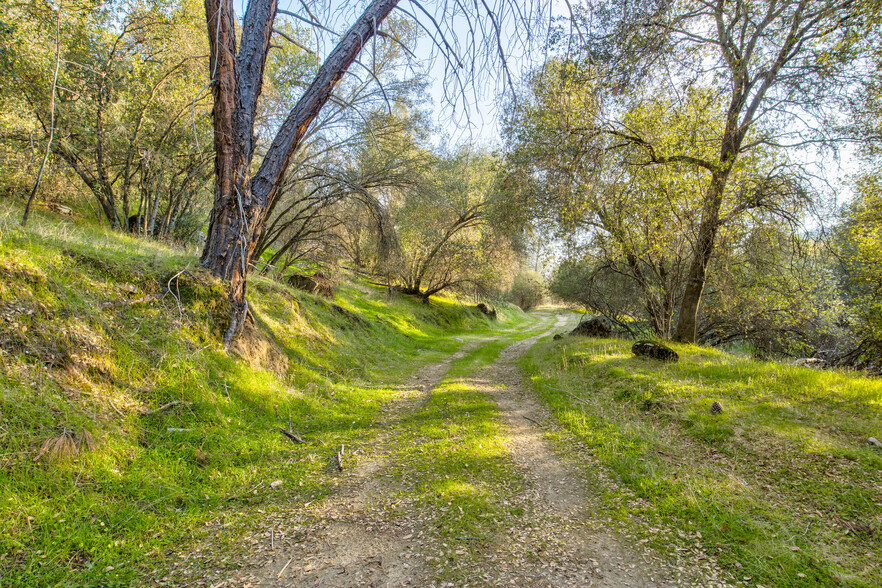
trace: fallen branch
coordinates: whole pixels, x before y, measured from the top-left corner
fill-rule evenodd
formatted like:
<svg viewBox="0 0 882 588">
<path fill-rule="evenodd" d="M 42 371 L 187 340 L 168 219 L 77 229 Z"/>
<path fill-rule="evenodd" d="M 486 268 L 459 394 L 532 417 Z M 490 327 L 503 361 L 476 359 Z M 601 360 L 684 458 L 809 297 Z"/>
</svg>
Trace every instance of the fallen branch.
<svg viewBox="0 0 882 588">
<path fill-rule="evenodd" d="M 166 410 L 175 406 L 182 405 L 192 405 L 192 402 L 182 401 L 172 401 L 157 408 L 152 410 L 146 411 L 140 411 L 141 416 L 147 416 L 165 411 Z"/>
<path fill-rule="evenodd" d="M 151 302 L 159 299 L 161 297 L 157 294 L 149 294 L 133 300 L 124 300 L 116 302 L 111 302 L 109 301 L 100 303 L 98 307 L 104 309 L 109 308 L 116 308 L 136 305 Z"/>
<path fill-rule="evenodd" d="M 288 560 L 288 561 L 282 569 L 277 575 L 277 579 L 281 578 L 282 575 L 288 567 L 293 560 L 293 557 Z"/>
<path fill-rule="evenodd" d="M 305 444 L 305 442 L 302 438 L 295 434 L 283 428 L 279 427 L 278 426 L 278 430 L 286 437 L 291 441 L 300 444 Z"/>
<path fill-rule="evenodd" d="M 546 388 L 565 394 L 577 401 L 590 406 L 590 403 L 586 400 L 567 391 L 545 384 Z"/>
<path fill-rule="evenodd" d="M 119 416 L 125 418 L 126 415 L 117 407 L 110 396 L 107 396 L 106 399 L 109 404 Z"/>
<path fill-rule="evenodd" d="M 544 425 L 536 420 L 530 417 L 524 415 L 523 418 L 535 424 L 540 427 L 544 428 Z"/>
<path fill-rule="evenodd" d="M 257 494 L 258 490 L 264 487 L 264 483 L 260 482 L 255 486 L 250 489 L 246 490 L 244 494 L 234 495 L 229 496 L 225 499 L 228 501 L 241 500 L 246 500 Z"/>
<path fill-rule="evenodd" d="M 586 400 L 573 394 L 566 391 L 555 388 L 553 388 L 553 389 L 568 395 L 569 396 L 575 400 L 584 404 L 589 405 L 591 404 Z"/>
<path fill-rule="evenodd" d="M 182 311 L 182 306 L 180 294 L 179 289 L 179 284 L 176 280 L 183 274 L 186 272 L 189 267 L 189 264 L 188 267 L 175 274 L 168 280 L 166 288 L 168 293 L 175 299 L 179 313 L 179 325 L 182 321 L 183 316 Z M 177 294 L 173 293 L 171 289 L 171 285 L 172 281 L 176 281 L 176 286 Z"/>
</svg>

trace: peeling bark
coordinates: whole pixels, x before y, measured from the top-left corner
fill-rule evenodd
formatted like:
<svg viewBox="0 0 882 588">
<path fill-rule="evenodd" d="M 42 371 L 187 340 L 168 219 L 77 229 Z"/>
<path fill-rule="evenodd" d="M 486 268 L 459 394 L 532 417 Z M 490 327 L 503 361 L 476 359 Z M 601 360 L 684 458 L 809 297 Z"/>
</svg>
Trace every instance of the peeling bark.
<svg viewBox="0 0 882 588">
<path fill-rule="evenodd" d="M 329 99 L 333 90 L 381 23 L 396 5 L 399 0 L 374 0 L 344 36 L 322 65 L 315 79 L 283 123 L 257 172 L 251 175 L 254 146 L 254 120 L 277 7 L 277 0 L 252 0 L 247 8 L 242 27 L 242 45 L 237 52 L 234 13 L 231 0 L 204 0 L 211 50 L 212 91 L 214 95 L 215 167 L 216 177 L 214 199 L 207 238 L 201 261 L 213 274 L 230 283 L 233 312 L 231 330 L 226 339 L 232 339 L 242 324 L 247 308 L 245 300 L 247 275 L 273 199 L 291 160 L 312 122 Z"/>
</svg>

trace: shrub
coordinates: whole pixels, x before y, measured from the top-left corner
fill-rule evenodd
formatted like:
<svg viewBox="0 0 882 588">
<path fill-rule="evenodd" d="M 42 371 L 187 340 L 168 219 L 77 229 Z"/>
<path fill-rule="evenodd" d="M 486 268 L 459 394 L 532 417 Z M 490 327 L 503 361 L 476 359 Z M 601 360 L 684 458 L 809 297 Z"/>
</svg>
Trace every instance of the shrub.
<svg viewBox="0 0 882 588">
<path fill-rule="evenodd" d="M 543 279 L 537 272 L 528 270 L 521 272 L 514 278 L 509 295 L 510 300 L 523 310 L 529 310 L 542 302 L 545 290 Z"/>
</svg>

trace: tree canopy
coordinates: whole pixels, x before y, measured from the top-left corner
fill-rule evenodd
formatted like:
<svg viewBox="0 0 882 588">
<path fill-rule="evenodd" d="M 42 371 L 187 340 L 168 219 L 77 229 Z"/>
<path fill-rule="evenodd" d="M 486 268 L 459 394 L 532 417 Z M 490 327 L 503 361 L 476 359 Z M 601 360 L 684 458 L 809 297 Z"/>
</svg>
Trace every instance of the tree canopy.
<svg viewBox="0 0 882 588">
<path fill-rule="evenodd" d="M 855 361 L 879 340 L 875 265 L 879 137 L 879 4 L 869 0 L 700 1 L 606 0 L 555 8 L 543 3 L 404 3 L 382 0 L 336 7 L 332 2 L 281 6 L 274 0 L 251 1 L 238 16 L 234 4 L 213 0 L 201 6 L 188 0 L 113 2 L 13 2 L 0 24 L 0 63 L 7 74 L 0 83 L 3 195 L 84 209 L 118 230 L 202 247 L 201 263 L 229 284 L 233 311 L 228 341 L 239 331 L 247 314 L 247 276 L 255 270 L 274 277 L 344 267 L 370 274 L 375 282 L 425 298 L 442 291 L 516 298 L 528 307 L 546 291 L 532 271 L 548 280 L 548 293 L 610 316 L 622 332 L 721 345 L 745 343 L 770 352 L 813 353 L 841 345 Z M 452 123 L 486 105 L 477 95 L 498 92 L 501 142 L 453 140 Z M 851 182 L 855 199 L 834 211 L 829 161 L 856 150 L 862 166 Z M 447 119 L 435 116 L 446 107 L 428 99 L 439 95 L 447 101 Z"/>
</svg>

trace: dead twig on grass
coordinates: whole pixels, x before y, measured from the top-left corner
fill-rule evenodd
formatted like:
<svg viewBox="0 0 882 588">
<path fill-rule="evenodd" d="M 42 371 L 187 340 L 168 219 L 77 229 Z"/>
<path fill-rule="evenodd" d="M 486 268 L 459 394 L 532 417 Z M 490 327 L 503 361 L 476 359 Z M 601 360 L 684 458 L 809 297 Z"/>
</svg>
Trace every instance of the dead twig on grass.
<svg viewBox="0 0 882 588">
<path fill-rule="evenodd" d="M 151 302 L 159 299 L 161 297 L 157 294 L 147 294 L 147 295 L 131 300 L 125 300 L 114 302 L 109 301 L 100 303 L 98 307 L 104 309 L 109 308 L 116 308 L 136 305 Z"/>
<path fill-rule="evenodd" d="M 345 445 L 341 445 L 341 449 L 337 452 L 336 456 L 337 470 L 341 472 L 344 470 L 343 461 L 343 456 L 345 448 Z"/>
<path fill-rule="evenodd" d="M 564 390 L 550 386 L 545 386 L 552 390 L 565 394 L 570 397 L 579 402 L 587 405 L 591 405 L 588 401 L 582 398 Z"/>
<path fill-rule="evenodd" d="M 265 486 L 264 482 L 260 482 L 252 488 L 247 490 L 242 494 L 228 496 L 225 500 L 229 501 L 242 500 L 246 500 L 251 498 L 258 493 L 259 490 Z"/>
<path fill-rule="evenodd" d="M 126 415 L 117 407 L 110 396 L 107 396 L 106 399 L 108 403 L 115 412 L 121 417 L 125 418 Z"/>
<path fill-rule="evenodd" d="M 542 428 L 544 428 L 544 425 L 536 420 L 530 417 L 523 415 L 523 418 L 533 423 Z"/>
<path fill-rule="evenodd" d="M 164 411 L 175 406 L 183 405 L 188 406 L 193 404 L 192 402 L 182 401 L 172 401 L 161 406 L 155 409 L 147 411 L 140 411 L 141 416 L 147 416 L 163 412 Z"/>
<path fill-rule="evenodd" d="M 87 449 L 89 451 L 94 450 L 96 445 L 92 435 L 84 428 L 64 426 L 59 436 L 47 438 L 44 442 L 36 455 L 33 459 L 34 462 L 38 461 L 45 456 L 47 460 L 57 462 L 69 459 L 74 458 Z M 81 429 L 79 435 L 76 434 L 77 429 Z"/>
<path fill-rule="evenodd" d="M 189 268 L 189 264 L 186 268 L 173 275 L 168 281 L 166 285 L 167 293 L 175 299 L 179 315 L 178 324 L 182 324 L 183 318 L 183 309 L 180 295 L 179 284 L 177 280 L 182 274 L 186 273 Z M 172 281 L 175 281 L 175 288 L 177 293 L 172 292 L 171 285 Z"/>
<path fill-rule="evenodd" d="M 278 430 L 287 438 L 291 441 L 298 444 L 305 444 L 305 442 L 302 438 L 295 434 L 281 427 L 278 427 Z"/>
<path fill-rule="evenodd" d="M 277 579 L 281 578 L 282 575 L 288 567 L 293 560 L 293 557 L 288 560 L 288 561 L 282 569 L 277 575 Z"/>
</svg>

